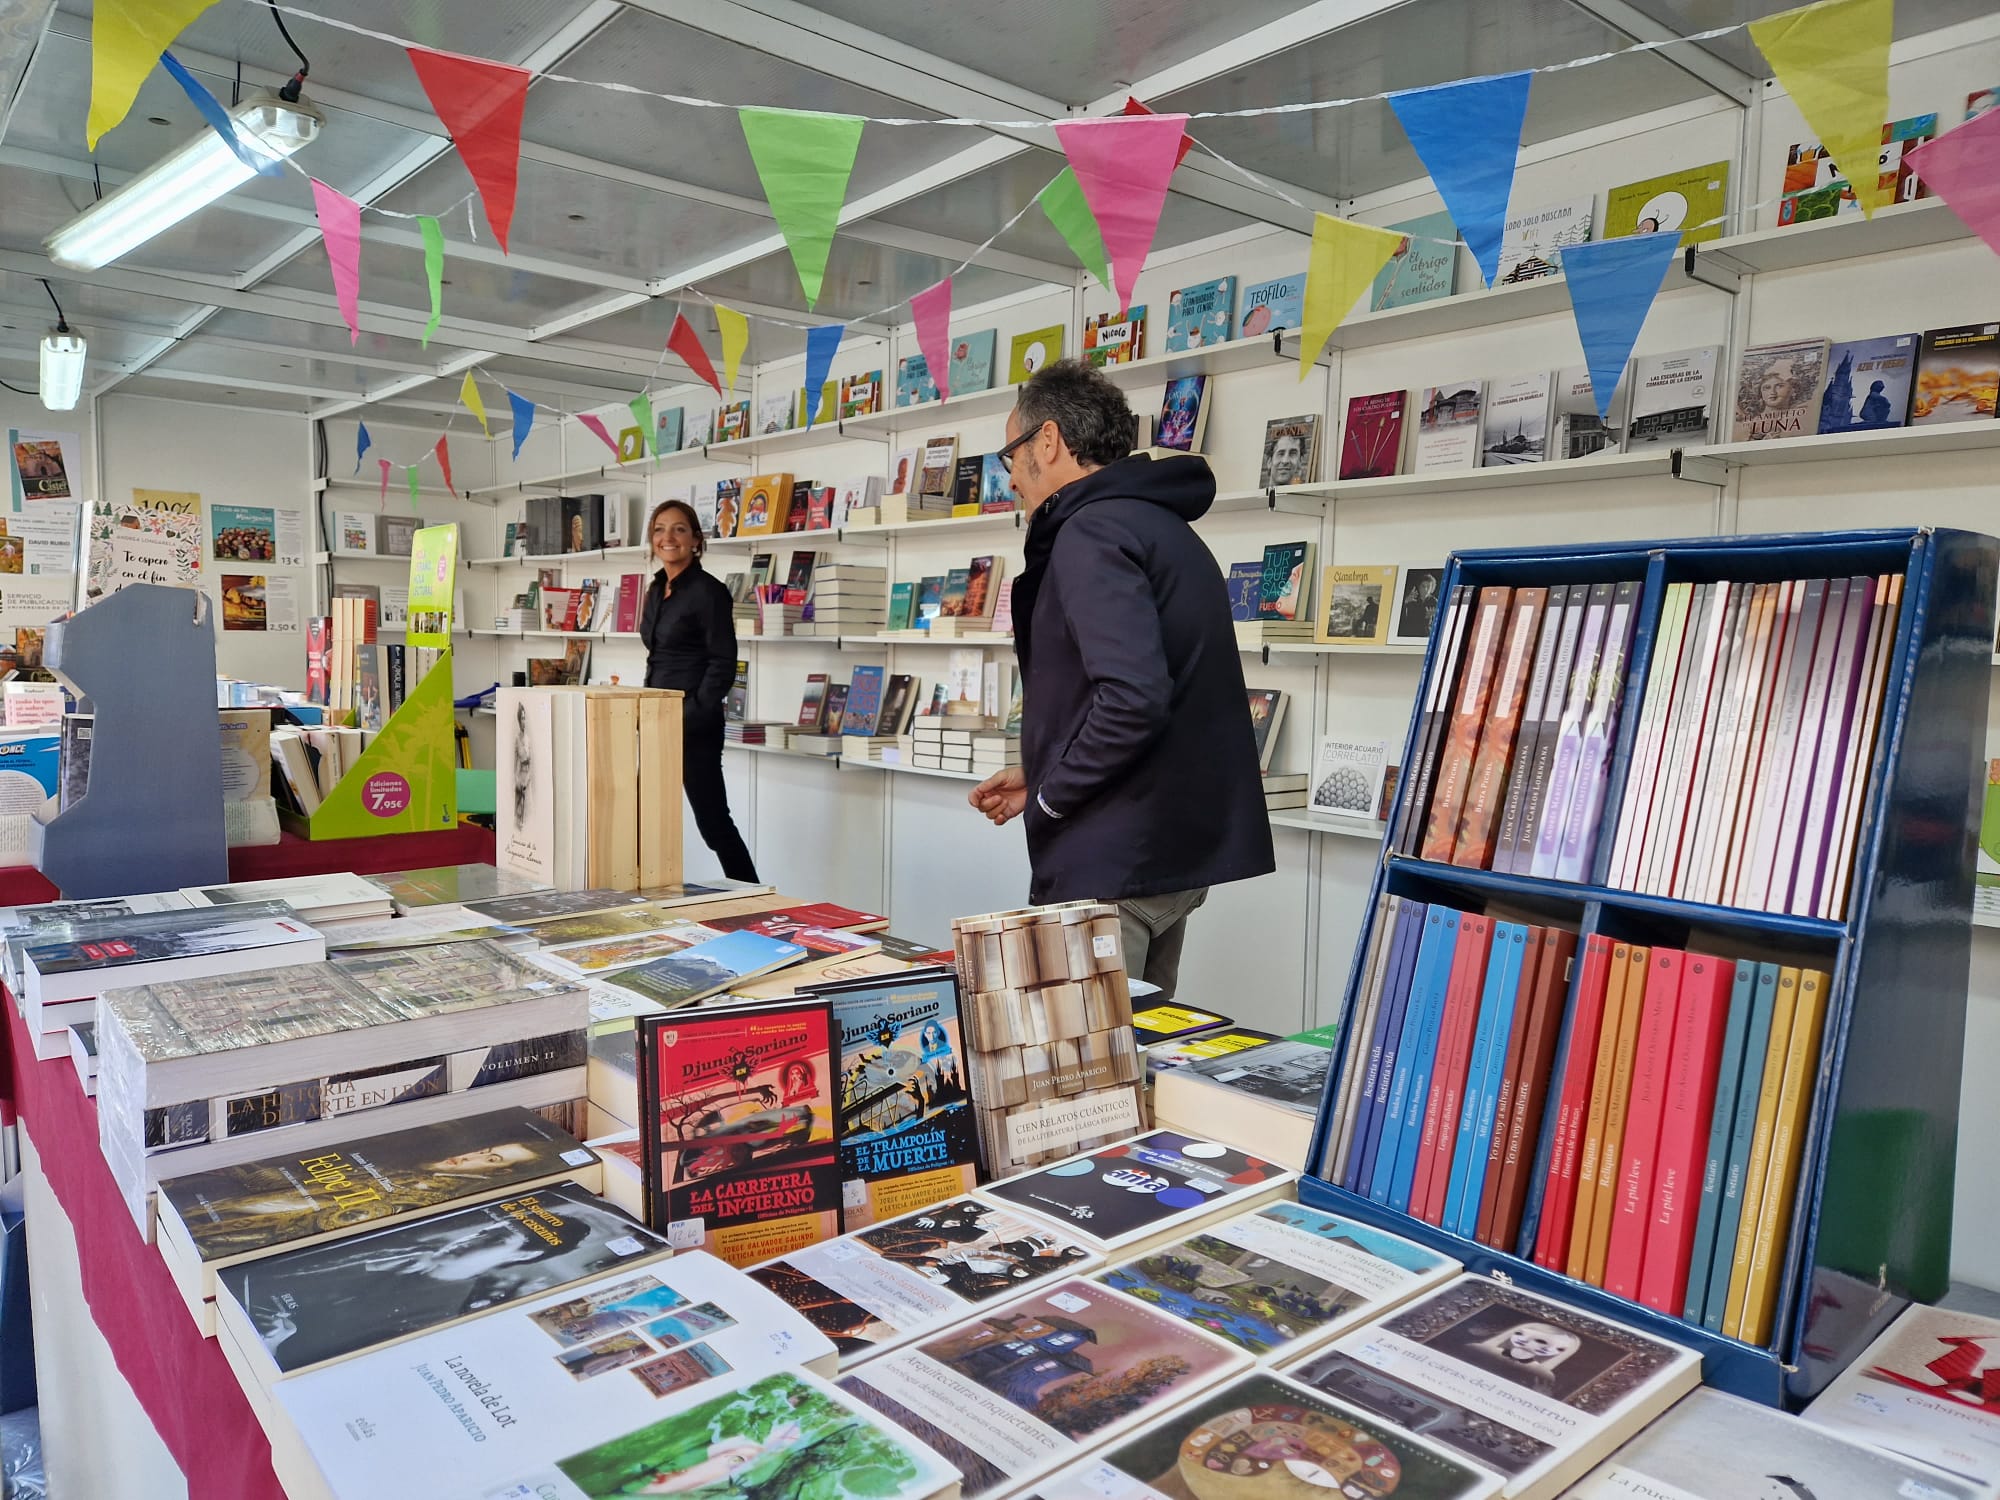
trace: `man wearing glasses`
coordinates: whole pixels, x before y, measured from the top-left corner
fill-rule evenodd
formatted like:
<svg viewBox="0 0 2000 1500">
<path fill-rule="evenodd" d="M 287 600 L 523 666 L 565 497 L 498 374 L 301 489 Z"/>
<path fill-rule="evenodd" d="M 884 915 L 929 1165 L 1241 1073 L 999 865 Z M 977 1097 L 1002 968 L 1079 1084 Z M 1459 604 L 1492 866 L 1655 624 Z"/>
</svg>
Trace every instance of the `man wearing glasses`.
<svg viewBox="0 0 2000 1500">
<path fill-rule="evenodd" d="M 1030 520 L 1013 606 L 1023 693 L 1022 765 L 987 778 L 968 799 L 997 826 L 1024 815 L 1034 903 L 1098 898 L 1119 904 L 1127 970 L 1174 995 L 1187 918 L 1214 884 L 1262 875 L 1276 868 L 1257 755 L 1224 577 L 1190 523 L 1208 511 L 1215 494 L 1214 476 L 1201 456 L 1129 457 L 1136 421 L 1123 393 L 1101 372 L 1069 359 L 1048 365 L 1022 385 L 999 457 Z"/>
</svg>

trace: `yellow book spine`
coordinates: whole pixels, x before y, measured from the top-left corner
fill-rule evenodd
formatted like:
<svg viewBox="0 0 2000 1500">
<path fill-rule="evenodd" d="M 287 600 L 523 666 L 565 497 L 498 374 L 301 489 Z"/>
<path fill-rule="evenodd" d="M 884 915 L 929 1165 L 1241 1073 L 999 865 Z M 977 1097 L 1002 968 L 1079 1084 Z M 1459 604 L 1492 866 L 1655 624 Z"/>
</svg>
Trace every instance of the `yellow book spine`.
<svg viewBox="0 0 2000 1500">
<path fill-rule="evenodd" d="M 1616 945 L 1607 972 L 1606 988 L 1584 1138 L 1576 1173 L 1576 1191 L 1566 1268 L 1568 1275 L 1582 1280 L 1587 1266 L 1589 1230 L 1596 1193 L 1596 1179 L 1609 1096 L 1612 1066 L 1623 1006 L 1630 951 L 1626 945 Z"/>
<path fill-rule="evenodd" d="M 1740 1337 L 1756 1230 L 1760 1213 L 1793 1018 L 1796 1012 L 1800 972 L 1796 967 L 1781 967 L 1774 1004 L 1772 1024 L 1760 1081 L 1757 1112 L 1743 1183 L 1743 1202 L 1734 1246 L 1723 1328 L 1725 1335 Z"/>
<path fill-rule="evenodd" d="M 1750 1261 L 1741 1338 L 1760 1346 L 1769 1340 L 1779 1284 L 1777 1270 L 1788 1239 L 1805 1144 L 1805 1127 L 1816 1088 L 1829 976 L 1821 971 L 1802 971 L 1771 1143 L 1769 1167 Z"/>
<path fill-rule="evenodd" d="M 1602 1286 L 1609 1245 L 1612 1213 L 1617 1200 L 1617 1184 L 1622 1161 L 1623 1134 L 1629 1105 L 1631 1079 L 1651 949 L 1634 945 L 1630 950 L 1626 988 L 1618 1032 L 1603 1135 L 1601 1139 L 1585 1277 L 1593 1285 Z"/>
</svg>

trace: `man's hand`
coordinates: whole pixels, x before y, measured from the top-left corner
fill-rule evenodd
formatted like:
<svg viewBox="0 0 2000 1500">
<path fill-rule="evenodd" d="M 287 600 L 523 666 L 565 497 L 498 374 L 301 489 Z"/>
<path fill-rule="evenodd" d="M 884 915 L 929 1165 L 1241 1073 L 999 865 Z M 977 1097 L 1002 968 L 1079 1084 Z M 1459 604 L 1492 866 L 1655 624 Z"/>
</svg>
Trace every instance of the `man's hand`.
<svg viewBox="0 0 2000 1500">
<path fill-rule="evenodd" d="M 1021 814 L 1025 807 L 1028 795 L 1024 771 L 1017 766 L 991 775 L 971 791 L 968 797 L 969 803 L 997 826 L 1002 826 Z"/>
</svg>

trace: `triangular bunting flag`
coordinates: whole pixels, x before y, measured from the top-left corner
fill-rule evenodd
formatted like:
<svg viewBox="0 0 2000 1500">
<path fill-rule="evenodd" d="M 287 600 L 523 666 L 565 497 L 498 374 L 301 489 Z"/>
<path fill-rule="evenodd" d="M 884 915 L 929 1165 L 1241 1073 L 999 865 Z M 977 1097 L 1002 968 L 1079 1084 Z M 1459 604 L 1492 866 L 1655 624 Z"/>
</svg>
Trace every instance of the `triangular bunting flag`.
<svg viewBox="0 0 2000 1500">
<path fill-rule="evenodd" d="M 1184 114 L 1150 114 L 1099 119 L 1057 121 L 1053 126 L 1097 224 L 1110 265 L 1120 308 L 1130 308 L 1141 268 L 1150 252 L 1188 117 Z"/>
<path fill-rule="evenodd" d="M 1680 248 L 1677 235 L 1659 234 L 1629 236 L 1565 247 L 1562 252 L 1562 267 L 1600 418 L 1608 421 L 1615 391 L 1649 311 Z"/>
<path fill-rule="evenodd" d="M 1320 213 L 1316 213 L 1303 305 L 1299 366 L 1300 380 L 1315 363 L 1332 334 L 1403 241 L 1402 234 Z"/>
<path fill-rule="evenodd" d="M 714 311 L 721 339 L 723 362 L 722 384 L 728 391 L 733 392 L 737 373 L 749 340 L 749 324 L 746 315 L 721 304 L 714 304 Z"/>
<path fill-rule="evenodd" d="M 741 108 L 739 120 L 769 206 L 789 248 L 809 311 L 818 301 L 830 248 L 865 122 L 854 116 L 762 108 Z"/>
<path fill-rule="evenodd" d="M 364 422 L 357 421 L 357 452 L 355 474 L 359 474 L 363 459 L 367 451 L 372 445 L 372 439 Z"/>
<path fill-rule="evenodd" d="M 952 304 L 952 279 L 948 277 L 910 299 L 918 346 L 924 357 L 928 374 L 938 390 L 941 399 L 948 399 L 951 393 L 949 381 L 951 348 L 948 330 Z"/>
<path fill-rule="evenodd" d="M 444 480 L 446 489 L 455 495 L 457 493 L 452 471 L 448 445 L 448 436 L 440 434 L 434 449 Z M 411 470 L 413 487 L 413 499 L 416 470 L 414 465 Z"/>
<path fill-rule="evenodd" d="M 1490 287 L 1498 273 L 1504 228 L 1532 75 L 1523 71 L 1389 94 L 1389 101 L 1404 131 L 1436 187 L 1459 232 L 1475 256 L 1485 283 Z"/>
<path fill-rule="evenodd" d="M 430 302 L 430 312 L 421 342 L 425 348 L 439 326 L 442 310 L 441 288 L 444 257 L 444 240 L 440 222 L 435 217 L 419 215 L 418 222 L 424 248 L 424 264 Z"/>
<path fill-rule="evenodd" d="M 1072 168 L 1067 167 L 1038 194 L 1037 200 L 1051 224 L 1061 235 L 1084 269 L 1090 272 L 1109 294 L 1116 294 L 1100 231 Z"/>
<path fill-rule="evenodd" d="M 414 465 L 406 466 L 406 476 L 412 512 L 417 512 L 420 508 L 420 476 L 418 467 Z"/>
<path fill-rule="evenodd" d="M 475 185 L 490 228 L 505 252 L 516 198 L 521 126 L 530 73 L 526 69 L 478 58 L 421 47 L 405 49 L 436 115 L 449 133 Z"/>
<path fill-rule="evenodd" d="M 844 332 L 844 324 L 833 323 L 808 328 L 807 333 L 804 379 L 805 383 L 806 427 L 810 429 L 819 414 L 826 383 L 832 362 Z"/>
<path fill-rule="evenodd" d="M 1893 0 L 1826 0 L 1749 23 L 1749 33 L 1771 66 L 1778 84 L 1788 93 L 1842 175 L 1848 179 L 1865 217 L 1893 201 L 1893 184 L 1883 187 L 1879 167 L 1883 126 L 1888 117 L 1888 61 L 1893 28 Z"/>
<path fill-rule="evenodd" d="M 1920 178 L 1941 196 L 1957 216 L 1994 251 L 2000 254 L 2000 110 L 1989 111 L 1905 153 L 1904 160 Z"/>
<path fill-rule="evenodd" d="M 350 344 L 358 344 L 358 308 L 360 229 L 360 208 L 353 200 L 315 178 L 310 180 L 339 310 L 350 331 Z"/>
<path fill-rule="evenodd" d="M 480 424 L 483 434 L 490 437 L 490 427 L 483 401 L 471 371 L 467 370 L 464 376 L 458 398 L 472 413 Z"/>
<path fill-rule="evenodd" d="M 683 314 L 677 314 L 667 341 L 667 348 L 681 359 L 695 374 L 721 395 L 722 386 L 708 355 L 695 332 Z"/>
<path fill-rule="evenodd" d="M 640 430 L 642 451 L 651 451 L 654 457 L 659 457 L 653 407 L 648 395 L 642 393 L 629 400 L 628 405 Z"/>
<path fill-rule="evenodd" d="M 591 414 L 583 413 L 578 415 L 577 420 L 609 448 L 615 459 L 619 455 L 618 443 L 601 419 Z"/>
<path fill-rule="evenodd" d="M 522 448 L 533 426 L 536 408 L 532 401 L 508 389 L 507 394 L 512 412 L 512 459 L 518 461 Z"/>
<path fill-rule="evenodd" d="M 212 5 L 215 0 L 114 0 L 93 9 L 91 28 L 92 81 L 86 133 L 87 148 L 94 151 L 101 136 L 123 120 L 155 63 L 181 32 Z"/>
<path fill-rule="evenodd" d="M 1127 100 L 1120 113 L 1128 116 L 1137 115 L 1150 115 L 1157 112 L 1129 94 Z M 1181 139 L 1176 158 L 1176 167 L 1181 164 L 1195 144 L 1193 137 L 1184 133 Z"/>
<path fill-rule="evenodd" d="M 274 176 L 283 172 L 281 159 L 254 151 L 244 142 L 228 112 L 205 86 L 169 52 L 161 52 L 160 60 L 171 76 L 177 81 L 203 118 L 225 141 L 241 162 L 252 171 L 261 175 Z"/>
<path fill-rule="evenodd" d="M 378 510 L 386 509 L 386 493 L 391 473 L 392 465 L 391 461 L 386 459 L 378 459 L 381 479 L 380 495 L 378 501 Z"/>
</svg>

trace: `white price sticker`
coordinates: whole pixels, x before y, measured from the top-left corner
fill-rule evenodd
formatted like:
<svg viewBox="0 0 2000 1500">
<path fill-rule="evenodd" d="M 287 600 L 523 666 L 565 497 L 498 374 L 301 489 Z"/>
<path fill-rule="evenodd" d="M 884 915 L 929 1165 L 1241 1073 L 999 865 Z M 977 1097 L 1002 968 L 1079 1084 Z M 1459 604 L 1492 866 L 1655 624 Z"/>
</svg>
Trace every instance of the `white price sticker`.
<svg viewBox="0 0 2000 1500">
<path fill-rule="evenodd" d="M 698 1249 L 705 1237 L 705 1218 L 698 1217 L 673 1221 L 667 1228 L 666 1237 L 670 1246 L 675 1250 Z"/>
<path fill-rule="evenodd" d="M 1102 959 L 1115 958 L 1118 954 L 1118 941 L 1115 935 L 1107 934 L 1099 934 L 1092 937 L 1092 950 L 1095 957 Z"/>
<path fill-rule="evenodd" d="M 633 1255 L 641 1252 L 646 1248 L 638 1238 L 630 1236 L 625 1236 L 607 1242 L 607 1248 L 612 1254 L 622 1257 Z"/>
<path fill-rule="evenodd" d="M 575 1166 L 585 1165 L 596 1159 L 593 1152 L 583 1149 L 578 1149 L 562 1153 L 561 1159 L 564 1164 Z"/>
<path fill-rule="evenodd" d="M 1090 1301 L 1073 1293 L 1058 1292 L 1050 1295 L 1048 1299 L 1050 1304 L 1067 1312 L 1082 1313 L 1090 1310 L 1093 1305 Z"/>
</svg>

